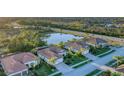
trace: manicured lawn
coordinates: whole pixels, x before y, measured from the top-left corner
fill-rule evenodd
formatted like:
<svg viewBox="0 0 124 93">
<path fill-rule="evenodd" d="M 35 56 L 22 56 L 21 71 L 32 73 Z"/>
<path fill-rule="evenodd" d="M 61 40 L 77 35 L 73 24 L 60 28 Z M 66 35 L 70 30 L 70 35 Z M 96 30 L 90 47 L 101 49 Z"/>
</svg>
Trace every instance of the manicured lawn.
<svg viewBox="0 0 124 93">
<path fill-rule="evenodd" d="M 91 62 L 92 61 L 88 61 L 81 63 L 80 61 L 81 64 L 74 66 L 74 68 L 77 68 L 82 66 L 86 64 Z"/>
<path fill-rule="evenodd" d="M 76 56 L 74 55 L 71 57 L 66 56 L 64 60 L 64 64 L 65 62 L 66 64 L 71 66 L 83 61 L 87 60 L 87 58 L 86 57 L 81 55 L 82 56 Z"/>
<path fill-rule="evenodd" d="M 90 52 L 96 56 L 106 52 L 110 50 L 110 48 L 106 47 L 104 48 L 94 48 L 93 51 Z"/>
<path fill-rule="evenodd" d="M 85 76 L 92 76 L 96 74 L 102 70 L 95 69 L 97 70 L 95 70 Z"/>
<path fill-rule="evenodd" d="M 51 66 L 44 62 L 41 63 L 41 64 L 36 67 L 34 68 L 36 69 L 32 69 L 32 72 L 35 74 L 33 75 L 40 76 L 46 76 L 53 73 L 57 71 L 54 67 Z"/>
<path fill-rule="evenodd" d="M 112 53 L 116 50 L 113 50 L 109 52 L 98 56 L 98 57 L 102 57 Z"/>
<path fill-rule="evenodd" d="M 106 66 L 110 66 L 116 62 L 114 61 L 116 60 L 114 60 L 110 61 L 110 62 L 106 64 Z M 117 64 L 115 64 L 115 65 L 116 65 Z"/>
</svg>

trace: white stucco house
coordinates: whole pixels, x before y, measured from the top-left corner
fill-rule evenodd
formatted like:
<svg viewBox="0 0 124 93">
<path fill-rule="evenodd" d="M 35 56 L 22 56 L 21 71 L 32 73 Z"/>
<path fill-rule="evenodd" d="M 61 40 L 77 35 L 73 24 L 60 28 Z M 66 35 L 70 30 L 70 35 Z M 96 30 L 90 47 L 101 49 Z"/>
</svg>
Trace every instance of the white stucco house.
<svg viewBox="0 0 124 93">
<path fill-rule="evenodd" d="M 38 56 L 46 62 L 51 65 L 54 66 L 59 63 L 63 62 L 63 54 L 66 52 L 62 51 L 64 52 L 61 51 L 59 52 L 56 50 L 53 51 L 52 49 L 54 48 L 51 49 L 50 47 L 48 48 L 42 49 L 37 51 Z"/>
</svg>

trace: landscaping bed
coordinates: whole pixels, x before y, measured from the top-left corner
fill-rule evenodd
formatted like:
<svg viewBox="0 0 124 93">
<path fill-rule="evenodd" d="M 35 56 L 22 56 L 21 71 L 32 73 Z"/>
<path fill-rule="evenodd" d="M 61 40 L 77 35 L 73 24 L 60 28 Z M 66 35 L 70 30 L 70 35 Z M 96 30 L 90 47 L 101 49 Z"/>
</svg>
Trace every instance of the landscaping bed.
<svg viewBox="0 0 124 93">
<path fill-rule="evenodd" d="M 69 56 L 67 54 L 65 58 L 64 56 L 64 63 L 70 66 L 74 65 L 80 62 L 87 60 L 89 58 L 86 58 L 86 57 L 82 55 L 78 56 L 77 55 L 73 55 Z"/>
<path fill-rule="evenodd" d="M 35 67 L 36 68 L 31 69 L 31 70 L 34 74 L 36 76 L 47 76 L 57 71 L 55 68 L 44 62 L 42 62 L 42 63 Z"/>
</svg>

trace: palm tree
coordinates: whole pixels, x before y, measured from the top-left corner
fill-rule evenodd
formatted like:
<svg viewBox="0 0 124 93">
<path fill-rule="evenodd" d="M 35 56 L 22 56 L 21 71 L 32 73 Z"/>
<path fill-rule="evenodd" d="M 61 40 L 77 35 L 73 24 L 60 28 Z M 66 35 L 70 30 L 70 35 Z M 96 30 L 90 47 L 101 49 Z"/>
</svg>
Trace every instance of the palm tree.
<svg viewBox="0 0 124 93">
<path fill-rule="evenodd" d="M 102 74 L 105 76 L 122 76 L 123 74 L 119 72 L 113 72 L 109 70 L 106 71 Z"/>
<path fill-rule="evenodd" d="M 52 62 L 50 63 L 55 64 L 55 58 L 54 57 L 50 59 L 49 58 L 49 62 Z"/>
<path fill-rule="evenodd" d="M 124 63 L 124 57 L 122 56 L 114 56 L 113 59 L 116 60 L 117 64 L 117 66 L 118 66 Z"/>
</svg>

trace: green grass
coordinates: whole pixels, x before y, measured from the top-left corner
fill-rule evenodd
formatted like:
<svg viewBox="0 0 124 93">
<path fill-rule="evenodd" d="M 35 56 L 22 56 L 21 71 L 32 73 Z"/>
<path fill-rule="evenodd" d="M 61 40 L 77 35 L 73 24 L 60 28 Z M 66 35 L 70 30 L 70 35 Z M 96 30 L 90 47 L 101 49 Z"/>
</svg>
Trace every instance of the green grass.
<svg viewBox="0 0 124 93">
<path fill-rule="evenodd" d="M 70 66 L 74 65 L 80 62 L 87 60 L 87 58 L 83 56 L 73 56 L 70 58 L 66 57 L 64 60 L 64 64 L 65 63 Z"/>
<path fill-rule="evenodd" d="M 111 66 L 114 62 L 115 64 L 115 60 L 110 61 L 109 63 L 105 64 L 107 66 Z"/>
<path fill-rule="evenodd" d="M 85 76 L 92 76 L 96 74 L 102 70 L 95 69 L 97 70 L 95 70 Z"/>
<path fill-rule="evenodd" d="M 110 50 L 111 49 L 107 47 L 105 48 L 95 48 L 92 53 L 96 56 L 106 52 Z"/>
<path fill-rule="evenodd" d="M 91 62 L 92 61 L 88 61 L 84 62 L 78 65 L 74 66 L 74 68 L 77 68 L 82 66 L 86 64 Z"/>
<path fill-rule="evenodd" d="M 99 56 L 97 57 L 102 57 L 112 53 L 116 50 L 113 50 L 109 52 Z"/>
<path fill-rule="evenodd" d="M 0 76 L 5 76 L 5 74 L 1 69 L 0 72 Z"/>
<path fill-rule="evenodd" d="M 53 73 L 57 71 L 54 67 L 51 66 L 44 62 L 39 65 L 40 66 L 34 67 L 36 68 L 31 71 L 33 72 L 35 76 L 48 76 L 48 75 Z"/>
</svg>

